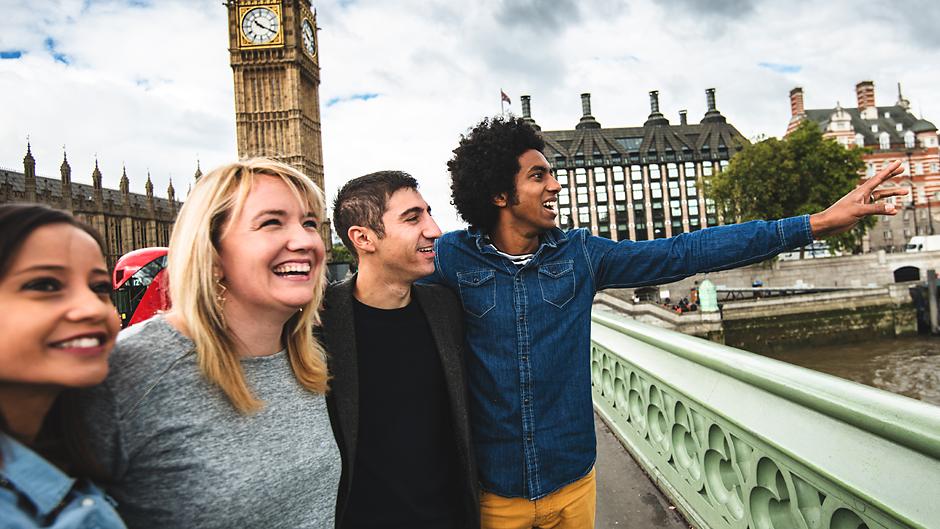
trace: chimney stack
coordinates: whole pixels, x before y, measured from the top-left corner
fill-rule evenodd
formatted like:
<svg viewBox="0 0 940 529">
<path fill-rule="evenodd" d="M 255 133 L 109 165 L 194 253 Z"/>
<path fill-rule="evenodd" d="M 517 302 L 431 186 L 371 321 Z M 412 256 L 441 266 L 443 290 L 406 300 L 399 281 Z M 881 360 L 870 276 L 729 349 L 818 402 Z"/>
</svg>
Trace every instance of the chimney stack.
<svg viewBox="0 0 940 529">
<path fill-rule="evenodd" d="M 800 87 L 795 87 L 790 92 L 791 117 L 797 117 L 805 114 L 803 89 Z"/>
<path fill-rule="evenodd" d="M 687 119 L 687 110 L 684 109 L 679 111 L 680 121 L 680 125 L 686 125 L 688 124 Z"/>
<path fill-rule="evenodd" d="M 590 93 L 582 93 L 581 96 L 582 109 L 583 117 L 591 116 L 591 104 L 590 99 L 591 97 Z"/>
<path fill-rule="evenodd" d="M 714 88 L 706 89 L 707 111 L 710 112 L 716 111 L 716 101 L 715 94 L 716 90 Z"/>
<path fill-rule="evenodd" d="M 658 91 L 654 90 L 649 92 L 650 100 L 651 114 L 656 114 L 660 113 L 658 95 Z"/>
<path fill-rule="evenodd" d="M 857 102 L 859 110 L 867 108 L 875 107 L 875 96 L 874 83 L 871 81 L 862 81 L 856 85 Z"/>
<path fill-rule="evenodd" d="M 522 117 L 525 118 L 531 119 L 530 102 L 530 95 L 523 95 L 520 97 L 522 109 Z"/>
</svg>

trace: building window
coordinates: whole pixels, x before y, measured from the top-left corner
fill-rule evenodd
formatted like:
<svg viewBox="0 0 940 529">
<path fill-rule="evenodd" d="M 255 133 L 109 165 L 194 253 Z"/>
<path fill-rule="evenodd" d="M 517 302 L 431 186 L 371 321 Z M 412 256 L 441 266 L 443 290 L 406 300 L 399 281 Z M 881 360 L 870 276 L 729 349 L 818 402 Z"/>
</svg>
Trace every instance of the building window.
<svg viewBox="0 0 940 529">
<path fill-rule="evenodd" d="M 673 219 L 679 219 L 682 215 L 681 204 L 679 200 L 670 200 L 670 212 Z"/>
<path fill-rule="evenodd" d="M 686 193 L 688 197 L 693 197 L 697 196 L 697 188 L 695 180 L 686 180 Z"/>
<path fill-rule="evenodd" d="M 879 145 L 881 150 L 886 150 L 890 148 L 890 138 L 887 132 L 882 132 L 879 136 Z"/>
<path fill-rule="evenodd" d="M 885 111 L 884 116 L 887 119 L 889 119 L 891 116 L 890 112 Z"/>
<path fill-rule="evenodd" d="M 630 169 L 631 175 L 631 180 L 635 182 L 642 181 L 642 170 L 641 166 L 637 165 L 633 165 Z"/>
<path fill-rule="evenodd" d="M 586 184 L 587 180 L 586 170 L 582 168 L 575 169 L 575 180 L 577 184 Z"/>
<path fill-rule="evenodd" d="M 595 167 L 593 171 L 594 182 L 599 183 L 606 182 L 606 173 L 604 167 Z"/>
<path fill-rule="evenodd" d="M 621 202 L 626 200 L 626 193 L 624 184 L 615 184 L 614 189 L 615 201 Z"/>
<path fill-rule="evenodd" d="M 660 173 L 660 169 L 659 165 L 653 164 L 648 166 L 649 176 L 650 181 L 659 181 L 661 177 Z"/>
<path fill-rule="evenodd" d="M 869 162 L 867 165 L 866 170 L 866 176 L 870 177 L 874 175 L 876 171 L 873 163 Z"/>
<path fill-rule="evenodd" d="M 595 198 L 597 203 L 607 203 L 607 190 L 605 185 L 602 184 L 595 187 Z"/>
<path fill-rule="evenodd" d="M 728 164 L 729 166 L 729 161 L 727 160 L 721 160 L 720 162 L 719 160 L 720 171 L 722 171 L 727 168 Z"/>
<path fill-rule="evenodd" d="M 667 172 L 668 178 L 673 179 L 678 179 L 679 175 L 678 168 L 677 164 L 673 163 L 667 163 Z"/>
<path fill-rule="evenodd" d="M 905 148 L 909 149 L 914 148 L 915 144 L 915 136 L 913 132 L 909 130 L 904 135 Z M 900 129 L 900 124 L 899 127 Z"/>
<path fill-rule="evenodd" d="M 704 162 L 702 165 L 702 173 L 703 177 L 708 177 L 713 175 L 713 167 L 711 163 L 709 162 Z"/>
<path fill-rule="evenodd" d="M 873 124 L 872 126 L 871 124 L 871 130 L 873 133 L 877 133 L 878 131 L 878 126 L 877 124 Z"/>
<path fill-rule="evenodd" d="M 632 193 L 634 201 L 638 201 L 643 202 L 643 185 L 639 183 L 635 183 L 632 187 Z"/>
<path fill-rule="evenodd" d="M 590 214 L 589 209 L 585 207 L 578 208 L 578 219 L 581 226 L 590 226 Z"/>
<path fill-rule="evenodd" d="M 568 184 L 568 175 L 567 170 L 563 169 L 556 170 L 556 178 L 560 184 L 564 186 Z"/>
<path fill-rule="evenodd" d="M 903 124 L 899 123 L 897 123 L 896 126 L 896 130 L 897 132 L 901 132 L 903 129 Z"/>
<path fill-rule="evenodd" d="M 562 205 L 569 205 L 570 201 L 570 197 L 569 197 L 568 193 L 564 192 L 559 195 L 559 203 Z"/>
<path fill-rule="evenodd" d="M 855 136 L 855 145 L 859 147 L 863 147 L 864 145 L 864 135 L 858 132 Z"/>
<path fill-rule="evenodd" d="M 598 221 L 599 224 L 604 223 L 609 223 L 609 218 L 608 207 L 605 205 L 601 205 L 597 207 Z"/>
<path fill-rule="evenodd" d="M 695 163 L 688 162 L 684 164 L 685 175 L 686 179 L 694 180 L 696 178 L 695 169 Z"/>
<path fill-rule="evenodd" d="M 932 173 L 936 173 L 940 172 L 940 163 L 934 162 L 932 163 L 931 164 L 931 171 Z"/>
<path fill-rule="evenodd" d="M 578 187 L 576 191 L 577 191 L 576 199 L 578 204 L 588 204 L 589 202 L 588 191 L 586 187 Z"/>
<path fill-rule="evenodd" d="M 662 194 L 661 183 L 658 181 L 652 181 L 651 179 L 650 186 L 651 198 L 662 198 Z"/>
<path fill-rule="evenodd" d="M 614 182 L 624 182 L 624 172 L 622 167 L 618 166 L 612 168 Z"/>
<path fill-rule="evenodd" d="M 889 240 L 893 238 L 893 234 L 892 231 L 884 231 L 883 234 L 883 238 L 887 240 Z"/>
<path fill-rule="evenodd" d="M 678 180 L 668 180 L 668 190 L 670 198 L 677 198 L 681 197 L 679 184 Z"/>
</svg>

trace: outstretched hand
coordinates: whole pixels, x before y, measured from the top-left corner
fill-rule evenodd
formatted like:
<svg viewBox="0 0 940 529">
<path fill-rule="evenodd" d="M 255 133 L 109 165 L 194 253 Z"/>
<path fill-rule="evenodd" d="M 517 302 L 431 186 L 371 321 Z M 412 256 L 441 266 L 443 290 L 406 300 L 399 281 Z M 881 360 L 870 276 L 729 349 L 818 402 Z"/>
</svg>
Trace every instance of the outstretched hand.
<svg viewBox="0 0 940 529">
<path fill-rule="evenodd" d="M 894 203 L 880 202 L 883 198 L 906 195 L 909 191 L 905 188 L 875 189 L 883 183 L 903 173 L 900 161 L 894 161 L 883 169 L 840 199 L 824 211 L 810 216 L 810 224 L 814 238 L 836 235 L 850 230 L 863 218 L 872 215 L 895 215 L 898 211 Z"/>
</svg>

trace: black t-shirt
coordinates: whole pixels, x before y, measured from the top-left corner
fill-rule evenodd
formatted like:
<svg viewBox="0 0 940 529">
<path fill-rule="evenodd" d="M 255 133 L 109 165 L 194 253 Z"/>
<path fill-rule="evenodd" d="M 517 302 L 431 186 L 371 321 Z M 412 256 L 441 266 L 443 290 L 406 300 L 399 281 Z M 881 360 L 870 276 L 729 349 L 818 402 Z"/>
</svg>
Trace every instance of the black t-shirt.
<svg viewBox="0 0 940 529">
<path fill-rule="evenodd" d="M 359 395 L 359 431 L 352 485 L 342 529 L 408 528 L 413 529 L 447 529 L 463 527 L 465 515 L 460 499 L 461 484 L 449 401 L 440 358 L 425 316 L 415 300 L 403 309 L 384 310 L 371 307 L 354 300 L 355 333 L 358 353 Z"/>
</svg>

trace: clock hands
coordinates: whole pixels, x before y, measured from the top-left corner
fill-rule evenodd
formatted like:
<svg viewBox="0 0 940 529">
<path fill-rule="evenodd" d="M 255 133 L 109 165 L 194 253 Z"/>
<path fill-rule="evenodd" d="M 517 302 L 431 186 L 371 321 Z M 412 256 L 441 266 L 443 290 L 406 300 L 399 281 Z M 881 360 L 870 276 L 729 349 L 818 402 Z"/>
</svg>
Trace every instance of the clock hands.
<svg viewBox="0 0 940 529">
<path fill-rule="evenodd" d="M 274 31 L 270 28 L 260 23 L 258 19 L 257 18 L 252 21 L 252 24 L 256 24 L 257 25 L 264 30 L 274 33 Z"/>
</svg>

